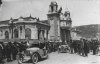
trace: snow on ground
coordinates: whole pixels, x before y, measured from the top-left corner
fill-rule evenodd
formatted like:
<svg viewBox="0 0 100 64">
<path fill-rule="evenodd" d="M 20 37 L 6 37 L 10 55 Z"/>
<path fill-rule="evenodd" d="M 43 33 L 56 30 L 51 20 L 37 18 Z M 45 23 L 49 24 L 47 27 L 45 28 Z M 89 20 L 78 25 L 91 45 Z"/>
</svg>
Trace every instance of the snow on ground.
<svg viewBox="0 0 100 64">
<path fill-rule="evenodd" d="M 36 64 L 100 64 L 100 56 L 96 55 L 89 54 L 88 57 L 84 57 L 77 54 L 61 53 L 53 52 L 49 54 L 49 58 L 41 61 Z M 17 61 L 14 61 L 10 63 L 6 63 L 9 64 L 18 64 Z M 23 63 L 26 64 L 33 64 L 31 63 Z"/>
</svg>

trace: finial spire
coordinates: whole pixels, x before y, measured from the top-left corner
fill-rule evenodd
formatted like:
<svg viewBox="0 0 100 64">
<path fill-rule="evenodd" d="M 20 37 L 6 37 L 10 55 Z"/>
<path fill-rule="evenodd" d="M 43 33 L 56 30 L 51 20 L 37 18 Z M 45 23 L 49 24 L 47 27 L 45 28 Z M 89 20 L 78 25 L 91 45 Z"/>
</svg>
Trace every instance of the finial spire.
<svg viewBox="0 0 100 64">
<path fill-rule="evenodd" d="M 31 13 L 29 17 L 33 17 L 31 15 Z"/>
<path fill-rule="evenodd" d="M 11 20 L 13 20 L 12 16 L 10 19 Z"/>
</svg>

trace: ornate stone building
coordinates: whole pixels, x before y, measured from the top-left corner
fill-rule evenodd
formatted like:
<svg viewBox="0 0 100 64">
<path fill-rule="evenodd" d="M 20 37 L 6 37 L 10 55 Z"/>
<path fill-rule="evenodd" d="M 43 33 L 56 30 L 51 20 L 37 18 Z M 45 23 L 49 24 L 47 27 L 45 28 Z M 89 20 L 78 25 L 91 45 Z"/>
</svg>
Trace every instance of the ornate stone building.
<svg viewBox="0 0 100 64">
<path fill-rule="evenodd" d="M 72 22 L 70 16 L 70 12 L 68 11 L 64 11 L 66 12 L 62 13 L 62 9 L 61 7 L 58 11 L 58 4 L 55 2 L 51 2 L 51 4 L 49 6 L 49 10 L 47 16 L 47 18 L 49 19 L 45 20 L 42 21 L 37 18 L 33 18 L 31 15 L 28 17 L 20 17 L 16 19 L 12 19 L 12 17 L 10 20 L 0 21 L 0 39 L 4 41 L 9 41 L 7 40 L 16 41 L 27 40 L 27 39 L 31 41 L 41 41 L 41 42 L 45 40 L 48 40 L 52 42 L 63 42 L 64 45 L 68 40 L 69 42 L 71 35 L 70 36 L 70 31 L 72 26 Z"/>
<path fill-rule="evenodd" d="M 38 41 L 39 41 L 43 42 L 45 38 L 46 41 L 48 38 L 48 32 L 50 28 L 49 23 L 48 25 L 47 21 L 40 21 L 39 19 L 31 17 L 31 15 L 28 17 L 20 17 L 17 19 L 13 19 L 11 18 L 10 20 L 0 21 L 0 40 L 5 41 L 21 41 L 25 40 L 23 41 L 28 40 L 32 43 L 33 41 L 34 43 Z"/>
</svg>

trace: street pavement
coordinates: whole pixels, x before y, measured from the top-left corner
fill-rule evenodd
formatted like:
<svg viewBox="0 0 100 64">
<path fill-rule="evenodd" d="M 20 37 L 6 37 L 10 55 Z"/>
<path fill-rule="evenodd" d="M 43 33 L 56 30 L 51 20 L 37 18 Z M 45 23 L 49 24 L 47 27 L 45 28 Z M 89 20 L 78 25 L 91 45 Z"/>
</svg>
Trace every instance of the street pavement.
<svg viewBox="0 0 100 64">
<path fill-rule="evenodd" d="M 84 57 L 77 54 L 63 53 L 52 52 L 51 54 L 50 52 L 48 59 L 44 59 L 38 62 L 37 64 L 100 64 L 100 56 L 99 55 L 95 55 L 89 54 L 88 57 Z M 5 64 L 18 64 L 16 60 L 8 63 Z M 33 64 L 30 62 L 31 63 L 27 62 L 29 63 L 22 63 L 25 64 Z"/>
</svg>

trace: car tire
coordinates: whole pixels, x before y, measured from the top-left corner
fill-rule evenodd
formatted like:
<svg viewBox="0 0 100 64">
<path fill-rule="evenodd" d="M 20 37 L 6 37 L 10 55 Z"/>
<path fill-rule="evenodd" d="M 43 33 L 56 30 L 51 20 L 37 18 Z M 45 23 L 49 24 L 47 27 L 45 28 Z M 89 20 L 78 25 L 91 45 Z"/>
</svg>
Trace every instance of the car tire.
<svg viewBox="0 0 100 64">
<path fill-rule="evenodd" d="M 33 64 L 36 64 L 38 62 L 39 58 L 38 54 L 36 53 L 35 52 L 32 56 L 32 60 Z"/>
</svg>

